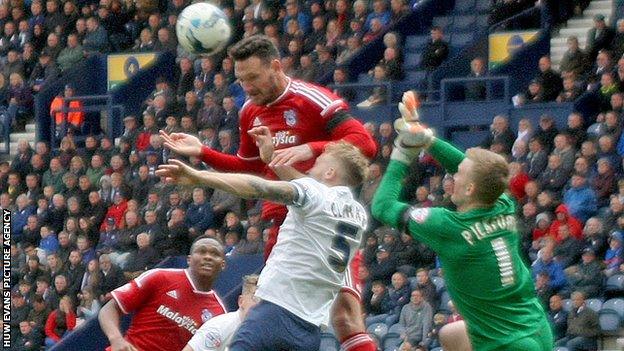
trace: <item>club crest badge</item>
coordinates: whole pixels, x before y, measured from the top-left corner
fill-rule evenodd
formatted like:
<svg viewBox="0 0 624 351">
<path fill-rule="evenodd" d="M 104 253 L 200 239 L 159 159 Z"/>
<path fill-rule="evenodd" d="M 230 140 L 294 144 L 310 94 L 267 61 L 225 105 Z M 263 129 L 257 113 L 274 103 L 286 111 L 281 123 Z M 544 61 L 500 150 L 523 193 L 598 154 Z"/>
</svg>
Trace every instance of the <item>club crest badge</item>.
<svg viewBox="0 0 624 351">
<path fill-rule="evenodd" d="M 202 320 L 202 323 L 204 323 L 209 320 L 213 317 L 213 314 L 207 309 L 203 309 L 202 312 L 201 316 Z"/>
<path fill-rule="evenodd" d="M 293 110 L 288 110 L 284 112 L 284 116 L 285 122 L 288 126 L 292 127 L 293 126 L 297 123 L 297 116 L 295 111 Z"/>
</svg>

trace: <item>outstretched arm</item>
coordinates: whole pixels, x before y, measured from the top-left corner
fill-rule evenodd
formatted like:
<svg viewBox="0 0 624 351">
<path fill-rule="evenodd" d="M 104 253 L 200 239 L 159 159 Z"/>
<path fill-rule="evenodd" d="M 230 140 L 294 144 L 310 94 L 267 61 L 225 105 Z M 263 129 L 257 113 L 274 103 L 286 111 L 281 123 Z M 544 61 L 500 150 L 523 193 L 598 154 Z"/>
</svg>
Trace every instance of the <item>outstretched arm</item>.
<svg viewBox="0 0 624 351">
<path fill-rule="evenodd" d="M 270 181 L 256 176 L 244 174 L 225 174 L 216 172 L 202 171 L 198 171 L 183 163 L 177 160 L 170 160 L 168 164 L 159 166 L 156 175 L 166 177 L 166 181 L 175 182 L 182 185 L 194 185 L 201 184 L 216 189 L 222 190 L 242 198 L 259 198 L 288 205 L 297 202 L 299 194 L 294 185 L 284 181 Z"/>
<path fill-rule="evenodd" d="M 102 330 L 110 342 L 112 351 L 139 351 L 133 346 L 124 339 L 120 329 L 120 321 L 122 313 L 115 299 L 111 299 L 108 303 L 103 306 L 98 316 L 99 322 Z"/>
</svg>

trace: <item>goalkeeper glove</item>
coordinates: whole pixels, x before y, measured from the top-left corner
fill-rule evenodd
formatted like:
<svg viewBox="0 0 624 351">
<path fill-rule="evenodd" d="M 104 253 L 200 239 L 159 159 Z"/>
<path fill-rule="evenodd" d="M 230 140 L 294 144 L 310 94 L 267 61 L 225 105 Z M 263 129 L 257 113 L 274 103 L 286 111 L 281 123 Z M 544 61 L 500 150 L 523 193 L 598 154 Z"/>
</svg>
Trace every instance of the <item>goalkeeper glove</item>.
<svg viewBox="0 0 624 351">
<path fill-rule="evenodd" d="M 411 90 L 403 94 L 402 102 L 398 103 L 398 107 L 402 117 L 394 121 L 394 128 L 399 133 L 394 143 L 395 147 L 390 158 L 406 164 L 410 164 L 414 158 L 418 156 L 422 150 L 430 145 L 433 140 L 433 130 L 423 127 L 419 122 L 418 108 L 421 102 Z"/>
</svg>

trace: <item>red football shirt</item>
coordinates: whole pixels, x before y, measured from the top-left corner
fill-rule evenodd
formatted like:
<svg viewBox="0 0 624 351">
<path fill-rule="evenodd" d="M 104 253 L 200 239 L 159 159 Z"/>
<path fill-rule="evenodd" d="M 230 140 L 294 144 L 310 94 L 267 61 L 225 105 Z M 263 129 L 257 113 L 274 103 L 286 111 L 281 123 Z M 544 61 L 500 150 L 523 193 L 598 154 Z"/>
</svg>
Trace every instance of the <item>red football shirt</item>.
<svg viewBox="0 0 624 351">
<path fill-rule="evenodd" d="M 112 296 L 125 314 L 135 312 L 130 326 L 124 338 L 140 350 L 159 350 L 166 351 L 183 349 L 192 336 L 201 325 L 212 317 L 226 312 L 224 305 L 214 291 L 205 292 L 197 291 L 186 269 L 151 269 L 129 283 L 114 290 Z"/>
</svg>

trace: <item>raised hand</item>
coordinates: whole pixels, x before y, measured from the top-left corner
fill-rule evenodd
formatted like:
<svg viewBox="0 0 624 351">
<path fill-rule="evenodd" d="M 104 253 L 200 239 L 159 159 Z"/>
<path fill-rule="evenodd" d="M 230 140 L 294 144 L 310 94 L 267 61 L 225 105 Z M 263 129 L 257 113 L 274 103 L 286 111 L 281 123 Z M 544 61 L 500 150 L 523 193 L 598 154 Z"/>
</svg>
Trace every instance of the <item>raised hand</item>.
<svg viewBox="0 0 624 351">
<path fill-rule="evenodd" d="M 274 157 L 268 166 L 272 167 L 283 166 L 281 165 L 291 166 L 298 162 L 304 161 L 310 159 L 314 156 L 313 152 L 309 145 L 303 144 L 283 149 L 277 150 L 274 153 Z"/>
<path fill-rule="evenodd" d="M 175 183 L 181 185 L 193 185 L 197 184 L 196 175 L 197 171 L 191 167 L 180 161 L 175 159 L 170 159 L 167 164 L 160 165 L 156 171 L 156 175 L 164 177 L 166 182 Z"/>
<path fill-rule="evenodd" d="M 182 133 L 176 133 L 168 134 L 164 131 L 160 129 L 160 135 L 164 141 L 164 146 L 177 154 L 189 157 L 196 157 L 201 154 L 202 142 L 196 137 L 188 134 Z"/>
<path fill-rule="evenodd" d="M 269 163 L 273 159 L 274 151 L 274 147 L 272 138 L 271 133 L 268 127 L 264 126 L 256 127 L 249 130 L 247 134 L 250 134 L 254 140 L 259 150 L 260 157 L 264 163 Z"/>
<path fill-rule="evenodd" d="M 139 350 L 123 338 L 119 338 L 112 341 L 111 342 L 111 351 L 137 351 Z"/>
</svg>

